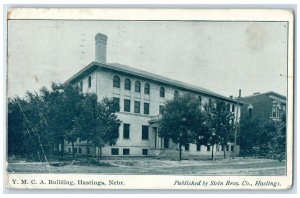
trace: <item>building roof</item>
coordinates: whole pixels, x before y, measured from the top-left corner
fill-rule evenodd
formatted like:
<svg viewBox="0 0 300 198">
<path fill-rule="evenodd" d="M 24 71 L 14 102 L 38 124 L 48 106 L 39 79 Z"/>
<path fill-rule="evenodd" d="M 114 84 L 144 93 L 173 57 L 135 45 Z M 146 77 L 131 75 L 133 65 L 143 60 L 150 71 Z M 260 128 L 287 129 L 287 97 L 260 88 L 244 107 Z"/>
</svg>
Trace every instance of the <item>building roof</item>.
<svg viewBox="0 0 300 198">
<path fill-rule="evenodd" d="M 85 76 L 97 69 L 106 69 L 116 71 L 130 75 L 136 76 L 139 77 L 144 78 L 150 81 L 154 81 L 162 83 L 180 88 L 186 90 L 200 93 L 206 95 L 225 100 L 235 103 L 241 103 L 241 101 L 238 101 L 221 95 L 204 88 L 196 86 L 186 83 L 172 79 L 162 76 L 145 71 L 124 65 L 116 63 L 107 63 L 105 64 L 96 62 L 92 62 L 74 75 L 64 83 L 71 83 L 76 81 L 83 76 Z"/>
<path fill-rule="evenodd" d="M 241 98 L 240 97 L 241 101 L 244 97 L 246 99 L 248 98 L 255 97 L 263 95 L 272 95 L 280 98 L 286 100 L 286 96 L 285 96 L 273 91 L 267 91 L 269 92 L 261 93 L 254 93 L 254 94 L 249 96 L 245 96 Z"/>
</svg>

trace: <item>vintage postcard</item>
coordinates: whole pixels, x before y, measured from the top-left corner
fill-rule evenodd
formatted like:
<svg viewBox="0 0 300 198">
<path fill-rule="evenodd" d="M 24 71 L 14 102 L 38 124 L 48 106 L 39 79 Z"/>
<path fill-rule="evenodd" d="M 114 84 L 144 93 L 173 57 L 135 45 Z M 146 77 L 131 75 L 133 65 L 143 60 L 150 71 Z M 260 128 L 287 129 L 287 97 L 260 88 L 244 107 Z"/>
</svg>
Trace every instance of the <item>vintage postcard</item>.
<svg viewBox="0 0 300 198">
<path fill-rule="evenodd" d="M 6 187 L 11 188 L 40 189 L 183 189 L 187 190 L 226 189 L 280 190 L 292 188 L 293 183 L 293 97 L 294 65 L 293 61 L 294 27 L 292 11 L 271 9 L 242 10 L 160 9 L 42 9 L 16 8 L 8 11 L 7 16 L 7 126 Z"/>
</svg>

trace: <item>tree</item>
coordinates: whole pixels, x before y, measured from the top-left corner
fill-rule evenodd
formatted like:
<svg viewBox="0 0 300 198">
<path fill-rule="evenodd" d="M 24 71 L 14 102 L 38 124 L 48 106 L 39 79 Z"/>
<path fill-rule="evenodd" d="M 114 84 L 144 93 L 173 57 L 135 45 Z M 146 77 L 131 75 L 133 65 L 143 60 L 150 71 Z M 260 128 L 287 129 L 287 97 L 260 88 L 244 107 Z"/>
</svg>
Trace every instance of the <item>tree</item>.
<svg viewBox="0 0 300 198">
<path fill-rule="evenodd" d="M 217 100 L 215 104 L 217 105 L 214 105 L 210 100 L 204 107 L 204 108 L 208 116 L 207 118 L 207 122 L 211 131 L 210 136 L 207 142 L 209 144 L 212 146 L 212 161 L 214 158 L 214 145 L 216 144 L 220 144 L 224 148 L 229 143 L 227 142 L 232 142 L 234 137 L 234 131 L 235 127 L 234 122 L 234 115 L 230 110 L 230 109 L 227 103 L 227 106 L 224 101 L 221 101 Z M 225 150 L 225 148 L 224 151 L 224 159 L 226 155 Z"/>
<path fill-rule="evenodd" d="M 37 157 L 41 161 L 47 161 L 46 155 L 54 153 L 53 148 L 60 144 L 61 146 L 61 155 L 64 156 L 64 141 L 71 142 L 74 156 L 74 142 L 78 139 L 91 140 L 100 148 L 106 144 L 115 144 L 118 137 L 118 130 L 120 123 L 115 113 L 119 111 L 119 105 L 110 99 L 106 98 L 101 102 L 98 102 L 96 94 L 82 94 L 75 88 L 70 85 L 61 85 L 53 83 L 50 90 L 44 87 L 40 90 L 40 94 L 36 93 L 27 92 L 26 98 L 22 99 L 18 97 L 8 99 L 8 132 L 9 154 L 20 154 L 26 157 L 30 155 L 35 161 Z"/>
<path fill-rule="evenodd" d="M 173 100 L 167 102 L 165 109 L 162 115 L 162 118 L 159 123 L 160 127 L 159 134 L 161 137 L 168 138 L 172 138 L 173 142 L 179 145 L 179 160 L 183 159 L 182 158 L 182 146 L 191 143 L 198 143 L 202 141 L 206 138 L 209 132 L 208 127 L 205 122 L 205 116 L 201 110 L 200 105 L 200 101 L 191 95 L 188 94 L 180 97 L 177 97 Z"/>
<path fill-rule="evenodd" d="M 99 103 L 95 94 L 87 94 L 84 99 L 81 103 L 81 110 L 80 115 L 77 120 L 77 126 L 80 132 L 81 130 L 80 139 L 88 141 L 86 142 L 92 141 L 100 150 L 98 159 L 101 159 L 102 155 L 102 148 L 105 144 L 114 145 L 116 142 L 119 135 L 118 129 L 120 125 L 121 121 L 117 118 L 116 114 L 119 110 L 119 105 L 111 99 L 105 98 Z"/>
<path fill-rule="evenodd" d="M 65 140 L 72 143 L 73 151 L 74 156 L 74 143 L 79 137 L 79 131 L 75 125 L 75 121 L 81 111 L 80 106 L 80 102 L 84 96 L 75 88 L 67 84 L 65 85 L 55 84 L 53 82 L 51 91 L 44 88 L 41 89 L 41 97 L 44 102 L 44 118 L 47 122 L 47 129 L 48 133 L 52 135 L 52 140 L 55 144 L 53 145 L 61 145 L 61 156 L 64 156 L 64 146 Z"/>
<path fill-rule="evenodd" d="M 286 156 L 286 114 L 283 114 L 280 119 L 280 122 L 276 123 L 276 135 L 272 138 L 273 142 L 273 146 L 271 152 L 271 153 L 273 156 L 273 158 L 279 160 L 277 161 L 282 161 Z"/>
<path fill-rule="evenodd" d="M 257 142 L 259 134 L 260 134 L 262 129 L 260 120 L 247 116 L 243 116 L 242 118 L 241 116 L 239 131 L 238 141 L 240 146 L 240 153 L 243 157 L 250 156 L 256 153 L 254 148 L 259 144 Z"/>
</svg>

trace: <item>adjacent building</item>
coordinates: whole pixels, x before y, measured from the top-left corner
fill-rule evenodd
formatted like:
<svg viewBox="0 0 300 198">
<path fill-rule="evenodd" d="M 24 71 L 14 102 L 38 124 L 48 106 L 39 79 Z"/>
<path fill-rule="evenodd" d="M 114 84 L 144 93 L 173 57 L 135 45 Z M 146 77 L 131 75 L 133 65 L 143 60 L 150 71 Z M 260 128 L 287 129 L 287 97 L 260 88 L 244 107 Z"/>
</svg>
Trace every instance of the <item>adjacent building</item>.
<svg viewBox="0 0 300 198">
<path fill-rule="evenodd" d="M 246 104 L 242 106 L 241 111 L 241 115 L 244 116 L 248 116 L 252 118 L 256 118 L 262 120 L 260 121 L 266 122 L 270 120 L 276 121 L 280 121 L 282 115 L 286 113 L 286 97 L 282 95 L 272 91 L 268 91 L 270 92 L 262 93 L 254 93 L 253 95 L 249 96 L 242 97 L 238 100 Z"/>
<path fill-rule="evenodd" d="M 117 63 L 106 63 L 106 52 L 107 36 L 99 33 L 95 36 L 96 46 L 96 61 L 89 64 L 65 82 L 79 87 L 83 93 L 93 93 L 97 94 L 99 100 L 105 97 L 110 97 L 119 102 L 120 110 L 117 114 L 122 123 L 119 129 L 119 137 L 115 146 L 105 146 L 102 150 L 102 156 L 159 156 L 172 155 L 178 152 L 178 145 L 174 144 L 171 139 L 165 139 L 158 136 L 158 121 L 167 101 L 186 93 L 192 94 L 201 101 L 201 104 L 222 100 L 226 103 L 235 116 L 235 123 L 239 120 L 241 114 L 240 109 L 241 109 L 240 102 L 231 98 L 226 97 L 203 88 L 168 78 L 155 74 Z M 198 145 L 190 144 L 183 147 L 183 155 L 199 156 L 206 155 L 211 155 L 212 148 L 208 145 Z M 78 140 L 75 145 L 75 153 L 91 155 L 97 154 L 98 150 L 93 144 Z M 224 155 L 223 148 L 226 152 L 226 155 L 232 155 L 234 149 L 237 154 L 240 148 L 229 142 L 225 149 L 218 145 L 214 148 L 215 156 Z M 70 144 L 66 144 L 65 149 L 66 152 L 72 152 L 72 148 Z"/>
</svg>

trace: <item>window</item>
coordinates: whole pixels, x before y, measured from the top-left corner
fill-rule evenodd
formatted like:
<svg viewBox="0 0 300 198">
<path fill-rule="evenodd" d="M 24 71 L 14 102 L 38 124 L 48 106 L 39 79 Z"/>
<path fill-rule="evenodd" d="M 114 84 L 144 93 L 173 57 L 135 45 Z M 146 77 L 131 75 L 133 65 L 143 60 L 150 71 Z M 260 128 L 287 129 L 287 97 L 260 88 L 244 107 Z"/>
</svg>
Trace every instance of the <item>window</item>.
<svg viewBox="0 0 300 198">
<path fill-rule="evenodd" d="M 174 93 L 174 98 L 178 98 L 179 94 L 177 90 L 175 90 Z"/>
<path fill-rule="evenodd" d="M 91 85 L 91 76 L 89 76 L 88 79 L 88 86 L 90 89 Z"/>
<path fill-rule="evenodd" d="M 148 149 L 142 149 L 142 155 L 148 155 Z"/>
<path fill-rule="evenodd" d="M 201 144 L 198 143 L 197 146 L 197 151 L 201 151 Z"/>
<path fill-rule="evenodd" d="M 74 153 L 77 153 L 77 148 L 74 148 Z"/>
<path fill-rule="evenodd" d="M 207 151 L 210 151 L 211 147 L 210 145 L 207 145 Z"/>
<path fill-rule="evenodd" d="M 169 138 L 164 138 L 164 148 L 169 148 Z"/>
<path fill-rule="evenodd" d="M 134 104 L 134 113 L 140 113 L 140 102 L 139 101 L 135 101 Z"/>
<path fill-rule="evenodd" d="M 127 90 L 131 90 L 131 81 L 127 78 L 126 80 L 125 78 L 125 82 L 124 89 Z"/>
<path fill-rule="evenodd" d="M 148 116 L 149 112 L 149 103 L 144 103 L 144 114 L 147 114 Z"/>
<path fill-rule="evenodd" d="M 80 147 L 78 150 L 78 153 L 82 153 L 82 149 Z"/>
<path fill-rule="evenodd" d="M 251 108 L 249 108 L 248 111 L 249 118 L 252 118 L 252 113 L 253 109 Z"/>
<path fill-rule="evenodd" d="M 119 105 L 120 107 L 120 98 L 114 97 L 113 98 L 113 102 Z"/>
<path fill-rule="evenodd" d="M 164 106 L 163 105 L 159 105 L 159 114 L 163 114 L 164 110 Z"/>
<path fill-rule="evenodd" d="M 87 147 L 87 154 L 90 154 L 90 149 L 91 148 Z"/>
<path fill-rule="evenodd" d="M 235 106 L 236 105 L 232 104 L 232 112 L 235 112 Z"/>
<path fill-rule="evenodd" d="M 130 149 L 123 149 L 123 155 L 129 155 L 130 153 Z"/>
<path fill-rule="evenodd" d="M 227 109 L 225 110 L 230 111 L 230 104 L 228 102 L 227 107 Z"/>
<path fill-rule="evenodd" d="M 120 88 L 120 78 L 118 76 L 114 76 L 113 79 L 113 87 L 118 88 Z"/>
<path fill-rule="evenodd" d="M 147 83 L 146 82 L 144 89 L 144 94 L 150 94 L 150 85 Z"/>
<path fill-rule="evenodd" d="M 111 155 L 119 155 L 119 149 L 117 148 L 112 148 L 111 151 Z"/>
<path fill-rule="evenodd" d="M 202 97 L 200 96 L 198 96 L 198 100 L 201 105 L 202 99 Z"/>
<path fill-rule="evenodd" d="M 135 92 L 140 92 L 141 90 L 140 91 L 141 85 L 142 84 L 138 81 L 136 81 L 135 84 Z"/>
<path fill-rule="evenodd" d="M 126 99 L 124 99 L 124 111 L 126 112 L 130 112 L 130 100 Z"/>
<path fill-rule="evenodd" d="M 147 126 L 143 125 L 142 128 L 142 140 L 148 140 L 149 138 L 149 126 Z"/>
<path fill-rule="evenodd" d="M 125 124 L 124 122 L 123 127 L 123 139 L 129 139 L 130 135 L 130 124 Z"/>
<path fill-rule="evenodd" d="M 165 90 L 162 86 L 160 89 L 160 97 L 165 97 Z"/>
<path fill-rule="evenodd" d="M 79 86 L 79 91 L 82 91 L 83 89 L 83 81 L 80 81 Z"/>
<path fill-rule="evenodd" d="M 234 151 L 234 146 L 231 146 L 231 151 Z"/>
<path fill-rule="evenodd" d="M 227 144 L 226 149 L 226 151 L 229 151 L 229 146 Z"/>
<path fill-rule="evenodd" d="M 71 148 L 68 148 L 68 153 L 71 153 Z"/>
<path fill-rule="evenodd" d="M 276 106 L 273 106 L 272 109 L 272 117 L 274 117 L 275 119 L 276 115 Z"/>
<path fill-rule="evenodd" d="M 224 151 L 224 146 L 222 144 L 221 151 Z"/>
<path fill-rule="evenodd" d="M 185 147 L 185 151 L 189 151 L 189 144 L 186 144 Z"/>
</svg>

